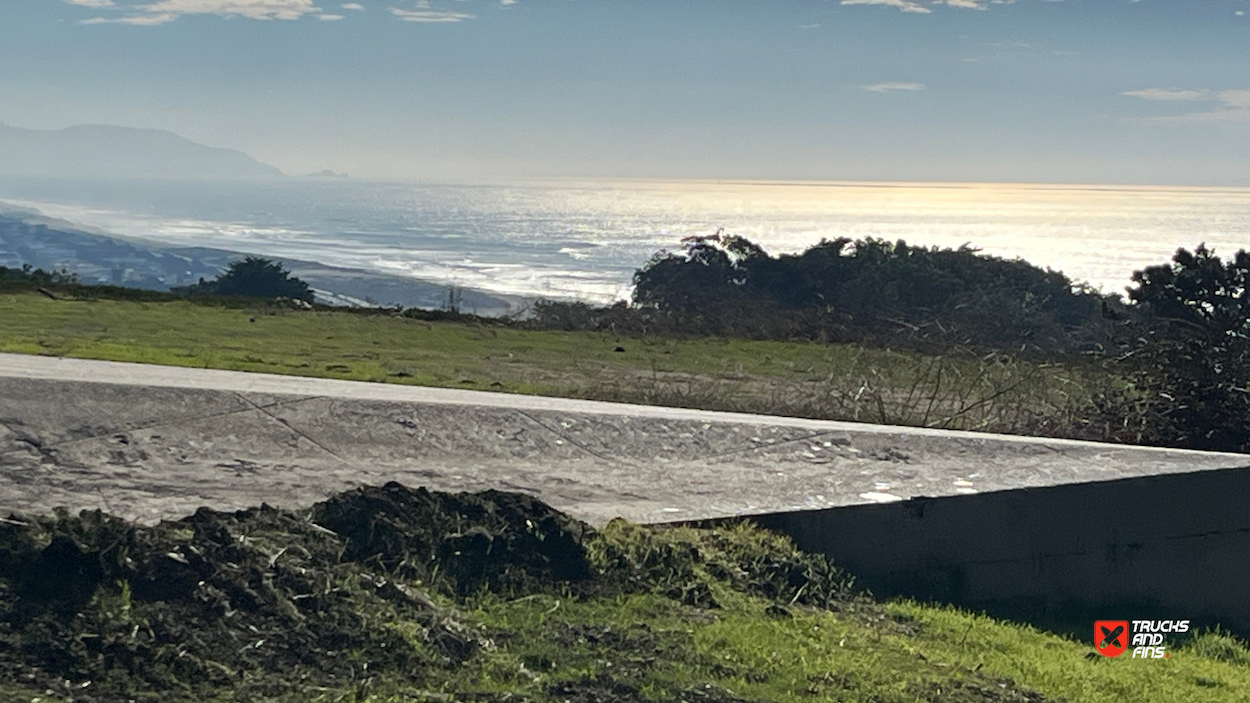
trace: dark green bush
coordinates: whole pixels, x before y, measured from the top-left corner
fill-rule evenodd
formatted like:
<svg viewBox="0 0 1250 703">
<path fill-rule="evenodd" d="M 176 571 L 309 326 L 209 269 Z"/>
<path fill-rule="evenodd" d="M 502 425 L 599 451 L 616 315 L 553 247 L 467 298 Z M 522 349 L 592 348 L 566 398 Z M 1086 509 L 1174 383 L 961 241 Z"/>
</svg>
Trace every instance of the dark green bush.
<svg viewBox="0 0 1250 703">
<path fill-rule="evenodd" d="M 1122 342 L 1130 350 L 1124 358 L 1139 389 L 1146 395 L 1156 432 L 1170 444 L 1197 449 L 1250 452 L 1250 254 L 1239 250 L 1230 261 L 1223 261 L 1202 244 L 1192 252 L 1180 248 L 1169 263 L 1135 272 L 1129 296 L 1134 306 L 1133 314 L 1122 327 Z"/>
<path fill-rule="evenodd" d="M 315 295 L 306 282 L 291 275 L 280 263 L 262 257 L 248 256 L 242 260 L 233 262 L 225 272 L 212 281 L 201 280 L 198 284 L 176 290 L 193 296 L 205 295 L 229 297 L 244 297 L 274 299 L 284 298 L 312 303 Z"/>
</svg>

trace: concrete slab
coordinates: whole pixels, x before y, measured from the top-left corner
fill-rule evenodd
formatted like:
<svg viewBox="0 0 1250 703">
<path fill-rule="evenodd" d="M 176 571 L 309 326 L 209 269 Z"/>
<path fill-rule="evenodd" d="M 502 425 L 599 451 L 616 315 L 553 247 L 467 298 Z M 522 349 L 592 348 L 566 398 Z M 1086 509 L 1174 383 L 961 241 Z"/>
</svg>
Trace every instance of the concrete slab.
<svg viewBox="0 0 1250 703">
<path fill-rule="evenodd" d="M 46 357 L 0 354 L 0 512 L 95 508 L 146 521 L 183 515 L 197 507 L 240 508 L 264 502 L 293 508 L 355 485 L 393 480 L 444 490 L 506 489 L 529 492 L 578 517 L 600 524 L 618 515 L 640 522 L 661 522 L 870 504 L 922 497 L 940 497 L 1231 468 L 1250 463 L 1245 456 L 652 407 L 503 394 Z"/>
</svg>

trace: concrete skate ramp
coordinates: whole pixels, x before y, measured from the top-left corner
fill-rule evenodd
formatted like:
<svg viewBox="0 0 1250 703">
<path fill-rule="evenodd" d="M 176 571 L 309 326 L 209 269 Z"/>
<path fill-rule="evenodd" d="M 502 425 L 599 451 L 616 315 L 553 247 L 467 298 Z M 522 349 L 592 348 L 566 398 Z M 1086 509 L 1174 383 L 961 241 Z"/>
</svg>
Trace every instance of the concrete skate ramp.
<svg viewBox="0 0 1250 703">
<path fill-rule="evenodd" d="M 490 393 L 145 365 L 0 354 L 0 513 L 96 508 L 142 522 L 183 516 L 201 506 L 232 510 L 262 503 L 297 508 L 353 486 L 394 481 L 441 490 L 499 489 L 531 493 L 574 516 L 599 524 L 618 516 L 653 523 L 753 515 L 850 567 L 864 583 L 882 592 L 924 595 L 973 604 L 1011 598 L 1045 605 L 1068 600 L 1094 606 L 1123 596 L 1181 609 L 1178 619 L 1212 612 L 1230 625 L 1250 619 L 1250 511 L 1241 507 L 1250 490 L 1250 472 L 1232 469 L 1250 464 L 1250 456 L 649 407 Z"/>
<path fill-rule="evenodd" d="M 393 480 L 443 490 L 501 489 L 529 492 L 576 516 L 599 524 L 619 515 L 635 521 L 656 522 L 787 511 L 1099 481 L 1231 467 L 1249 463 L 1243 456 L 650 407 L 504 394 L 22 355 L 0 355 L 0 510 L 45 511 L 57 506 L 103 509 L 136 520 L 180 517 L 200 506 L 240 508 L 264 502 L 293 508 L 356 485 Z"/>
</svg>

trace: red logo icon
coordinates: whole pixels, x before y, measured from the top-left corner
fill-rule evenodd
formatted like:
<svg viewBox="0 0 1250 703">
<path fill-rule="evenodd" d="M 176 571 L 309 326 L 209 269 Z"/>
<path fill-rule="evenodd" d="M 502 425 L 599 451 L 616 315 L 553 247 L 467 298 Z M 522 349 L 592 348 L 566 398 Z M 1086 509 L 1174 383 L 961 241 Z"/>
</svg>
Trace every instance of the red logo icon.
<svg viewBox="0 0 1250 703">
<path fill-rule="evenodd" d="M 1122 654 L 1128 647 L 1130 634 L 1128 621 L 1095 621 L 1095 647 L 1099 654 L 1108 657 L 1116 657 Z"/>
</svg>

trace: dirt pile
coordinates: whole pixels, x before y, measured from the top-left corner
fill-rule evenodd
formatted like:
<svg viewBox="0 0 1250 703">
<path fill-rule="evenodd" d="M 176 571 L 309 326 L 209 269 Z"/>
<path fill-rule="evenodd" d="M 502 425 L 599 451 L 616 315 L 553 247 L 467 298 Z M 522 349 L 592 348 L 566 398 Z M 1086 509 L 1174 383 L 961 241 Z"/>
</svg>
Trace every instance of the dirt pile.
<svg viewBox="0 0 1250 703">
<path fill-rule="evenodd" d="M 484 588 L 494 592 L 519 595 L 547 589 L 557 582 L 581 582 L 592 576 L 582 544 L 595 533 L 590 526 L 567 516 L 528 495 L 490 491 L 474 494 L 432 493 L 423 489 L 412 491 L 393 483 L 379 489 L 368 489 L 341 494 L 313 507 L 312 519 L 347 540 L 343 559 L 427 584 L 456 595 L 467 595 Z"/>
<path fill-rule="evenodd" d="M 593 531 L 529 497 L 495 492 L 451 495 L 390 485 L 344 493 L 301 513 L 263 507 L 231 514 L 202 509 L 188 518 L 149 527 L 135 526 L 97 511 L 43 518 L 8 518 L 0 526 L 0 678 L 81 700 L 169 700 L 169 693 L 206 697 L 222 689 L 257 698 L 313 687 L 343 688 L 382 674 L 420 683 L 427 669 L 470 658 L 481 644 L 475 631 L 435 604 L 423 589 L 454 596 L 484 588 L 515 594 L 581 581 L 591 574 L 580 542 Z M 419 632 L 403 632 L 396 622 L 416 623 Z"/>
</svg>

